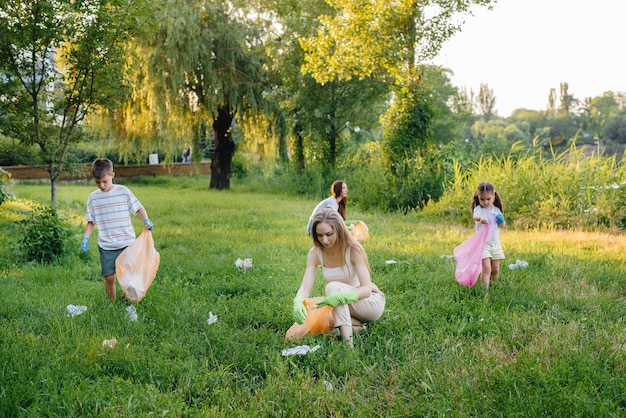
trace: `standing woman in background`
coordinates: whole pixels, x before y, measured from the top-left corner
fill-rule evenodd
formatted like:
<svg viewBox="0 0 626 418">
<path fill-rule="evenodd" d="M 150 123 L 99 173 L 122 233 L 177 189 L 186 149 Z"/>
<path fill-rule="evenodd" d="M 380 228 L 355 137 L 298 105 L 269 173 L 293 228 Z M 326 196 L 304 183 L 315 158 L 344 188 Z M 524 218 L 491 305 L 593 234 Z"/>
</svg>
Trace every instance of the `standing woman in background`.
<svg viewBox="0 0 626 418">
<path fill-rule="evenodd" d="M 348 193 L 348 186 L 343 180 L 335 180 L 331 186 L 331 196 L 320 202 L 318 204 L 313 211 L 308 221 L 307 230 L 308 235 L 311 236 L 312 225 L 313 217 L 319 212 L 326 208 L 331 208 L 339 213 L 345 222 L 346 216 L 346 208 Z"/>
</svg>

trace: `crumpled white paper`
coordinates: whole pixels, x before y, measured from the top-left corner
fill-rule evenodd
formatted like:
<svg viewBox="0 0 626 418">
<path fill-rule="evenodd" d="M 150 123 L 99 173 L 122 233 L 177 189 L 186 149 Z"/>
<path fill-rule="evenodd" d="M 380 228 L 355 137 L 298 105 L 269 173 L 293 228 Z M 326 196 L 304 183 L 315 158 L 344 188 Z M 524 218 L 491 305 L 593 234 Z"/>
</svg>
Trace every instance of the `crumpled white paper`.
<svg viewBox="0 0 626 418">
<path fill-rule="evenodd" d="M 131 321 L 136 322 L 137 322 L 138 316 L 137 318 L 137 313 L 134 305 L 129 305 L 126 309 L 126 311 Z"/>
<path fill-rule="evenodd" d="M 518 259 L 516 262 L 517 263 L 509 264 L 508 267 L 511 270 L 518 268 L 523 268 L 528 266 L 528 262 L 521 260 Z"/>
<path fill-rule="evenodd" d="M 116 338 L 112 338 L 112 339 L 103 341 L 102 345 L 108 347 L 112 349 L 115 348 L 118 342 Z"/>
<path fill-rule="evenodd" d="M 386 263 L 387 265 L 394 264 L 397 262 L 393 259 L 388 259 L 390 260 L 386 260 Z"/>
<path fill-rule="evenodd" d="M 209 312 L 209 319 L 208 317 L 207 322 L 209 325 L 212 324 L 216 323 L 218 319 L 217 315 L 215 315 L 211 312 Z"/>
<path fill-rule="evenodd" d="M 297 355 L 302 356 L 307 354 L 308 353 L 312 353 L 318 350 L 321 346 L 317 345 L 311 348 L 307 345 L 303 345 L 301 346 L 293 347 L 291 348 L 282 350 L 282 355 L 284 356 Z"/>
<path fill-rule="evenodd" d="M 82 314 L 87 310 L 87 306 L 76 306 L 72 304 L 69 304 L 66 308 L 68 312 L 68 316 L 72 316 L 71 317 Z"/>
<path fill-rule="evenodd" d="M 250 258 L 246 258 L 243 260 L 239 257 L 235 262 L 236 267 L 240 270 L 246 271 L 247 269 L 252 267 L 252 259 Z"/>
</svg>

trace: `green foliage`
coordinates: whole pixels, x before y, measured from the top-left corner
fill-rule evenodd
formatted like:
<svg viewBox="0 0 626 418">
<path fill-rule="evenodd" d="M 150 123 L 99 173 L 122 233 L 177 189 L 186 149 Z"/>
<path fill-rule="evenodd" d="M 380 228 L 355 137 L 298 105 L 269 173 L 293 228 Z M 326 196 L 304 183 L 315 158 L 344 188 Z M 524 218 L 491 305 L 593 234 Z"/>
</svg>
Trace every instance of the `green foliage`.
<svg viewBox="0 0 626 418">
<path fill-rule="evenodd" d="M 16 243 L 18 251 L 25 260 L 46 263 L 50 263 L 60 259 L 66 252 L 70 244 L 69 240 L 72 235 L 72 228 L 53 206 L 38 205 L 34 205 L 31 213 L 28 218 L 18 222 L 17 229 L 17 234 L 18 238 Z"/>
<path fill-rule="evenodd" d="M 56 190 L 58 178 L 62 171 L 71 171 L 71 161 L 66 161 L 67 151 L 81 139 L 82 122 L 85 116 L 96 107 L 111 108 L 126 94 L 123 71 L 126 63 L 125 48 L 132 34 L 140 30 L 143 25 L 141 13 L 143 2 L 121 3 L 116 0 L 109 0 L 93 5 L 68 0 L 50 1 L 41 0 L 34 2 L 4 2 L 0 7 L 0 69 L 2 91 L 14 99 L 0 102 L 0 112 L 8 116 L 3 132 L 27 146 L 38 146 L 38 161 L 47 166 L 51 182 L 51 200 L 56 202 Z"/>
<path fill-rule="evenodd" d="M 472 112 L 472 106 L 469 99 L 455 87 L 450 82 L 451 71 L 437 66 L 424 66 L 424 71 L 423 73 L 424 81 L 430 88 L 433 99 L 433 105 L 436 110 L 435 116 L 432 121 L 433 141 L 438 144 L 448 144 L 465 138 L 465 132 L 467 128 L 475 118 Z"/>
<path fill-rule="evenodd" d="M 10 174 L 0 167 L 0 206 L 6 201 L 13 199 L 14 195 L 12 191 L 13 184 L 11 178 Z"/>
<path fill-rule="evenodd" d="M 438 151 L 432 139 L 432 122 L 436 113 L 430 89 L 421 85 L 414 89 L 405 89 L 402 96 L 392 105 L 385 116 L 387 129 L 383 137 L 383 153 L 389 185 L 386 196 L 391 210 L 401 210 L 405 212 L 417 208 L 423 207 L 429 200 L 438 198 L 442 194 L 443 168 L 438 157 Z"/>
<path fill-rule="evenodd" d="M 371 239 L 364 244 L 371 264 L 373 281 L 387 294 L 387 307 L 382 317 L 357 336 L 352 350 L 328 335 L 308 338 L 298 344 L 321 347 L 310 355 L 283 357 L 281 350 L 298 345 L 284 342 L 285 331 L 292 325 L 291 302 L 301 280 L 310 241 L 304 227 L 316 199 L 244 191 L 236 180 L 228 193 L 207 190 L 208 179 L 201 177 L 148 178 L 130 185 L 157 224 L 153 234 L 162 265 L 145 299 L 135 305 L 139 321 L 130 321 L 120 294 L 113 304 L 105 296 L 97 260 L 66 259 L 54 264 L 0 265 L 0 416 L 223 416 L 227 417 L 356 416 L 393 417 L 424 416 L 621 416 L 626 406 L 626 379 L 618 372 L 626 368 L 623 298 L 626 281 L 625 236 L 605 233 L 502 231 L 501 239 L 508 260 L 522 259 L 529 263 L 526 269 L 508 270 L 503 263 L 500 276 L 487 293 L 478 287 L 467 289 L 454 282 L 454 263 L 443 256 L 473 233 L 471 226 L 420 220 L 417 216 L 349 209 L 351 214 L 369 224 Z M 84 207 L 69 203 L 84 202 L 94 185 L 62 184 L 59 205 L 82 216 Z M 17 184 L 16 188 L 21 197 L 46 198 L 47 185 Z M 234 266 L 235 258 L 252 257 L 254 266 L 243 273 Z M 67 315 L 67 304 L 88 306 L 86 313 L 73 317 Z M 313 292 L 323 293 L 324 281 L 319 275 Z M 116 348 L 103 347 L 103 341 L 117 338 Z M 210 311 L 219 318 L 215 324 L 206 323 Z M 0 238 L 11 245 L 11 234 L 2 234 Z M 137 232 L 142 221 L 134 219 Z"/>
<path fill-rule="evenodd" d="M 328 1 L 335 10 L 331 13 L 319 17 L 321 28 L 313 35 L 300 40 L 305 54 L 304 71 L 311 74 L 321 84 L 337 79 L 349 80 L 353 78 L 365 79 L 370 78 L 379 79 L 398 86 L 407 86 L 407 81 L 413 79 L 415 65 L 435 57 L 444 42 L 460 29 L 456 18 L 470 12 L 470 7 L 474 5 L 486 6 L 493 2 L 489 0 L 462 0 L 451 2 L 447 0 L 421 1 L 404 0 L 391 3 L 383 0 L 377 0 L 365 2 L 358 0 Z"/>
<path fill-rule="evenodd" d="M 616 143 L 622 144 L 626 144 L 626 117 L 622 116 L 618 116 L 609 120 L 604 130 L 604 137 Z"/>
<path fill-rule="evenodd" d="M 10 139 L 0 135 L 0 166 L 31 165 L 36 165 L 38 156 L 34 147 L 25 145 L 16 140 Z"/>
<path fill-rule="evenodd" d="M 345 179 L 349 187 L 349 199 L 350 205 L 356 204 L 365 209 L 376 209 L 386 211 L 390 209 L 386 200 L 386 196 L 387 184 L 385 162 L 382 157 L 381 144 L 375 141 L 371 141 L 361 145 L 353 155 L 346 156 L 341 165 L 346 174 Z"/>
</svg>

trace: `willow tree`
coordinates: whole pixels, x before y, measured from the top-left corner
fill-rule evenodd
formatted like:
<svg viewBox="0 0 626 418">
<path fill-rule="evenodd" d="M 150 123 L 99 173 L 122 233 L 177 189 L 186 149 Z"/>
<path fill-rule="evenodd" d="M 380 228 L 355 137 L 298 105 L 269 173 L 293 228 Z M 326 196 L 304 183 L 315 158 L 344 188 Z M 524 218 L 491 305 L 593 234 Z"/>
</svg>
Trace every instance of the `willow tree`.
<svg viewBox="0 0 626 418">
<path fill-rule="evenodd" d="M 233 121 L 262 110 L 262 92 L 267 83 L 263 67 L 263 53 L 254 27 L 247 14 L 232 2 L 201 0 L 173 0 L 164 2 L 156 13 L 157 27 L 153 36 L 141 48 L 145 62 L 143 70 L 147 76 L 141 81 L 148 86 L 150 96 L 145 106 L 157 114 L 154 119 L 157 130 L 166 130 L 173 123 L 180 126 L 182 121 L 197 128 L 208 122 L 215 142 L 215 152 L 212 158 L 210 188 L 227 190 L 230 186 L 231 162 L 237 144 L 232 134 Z M 169 141 L 178 139 L 169 137 Z"/>
<path fill-rule="evenodd" d="M 137 30 L 143 2 L 129 2 L 118 0 L 81 1 L 65 0 L 3 1 L 0 7 L 0 110 L 4 114 L 2 130 L 4 134 L 19 139 L 23 144 L 39 146 L 39 163 L 46 167 L 51 181 L 51 201 L 56 202 L 59 176 L 66 169 L 69 149 L 81 139 L 82 120 L 97 106 L 110 108 L 119 103 L 124 93 L 125 44 Z"/>
<path fill-rule="evenodd" d="M 305 62 L 302 69 L 321 83 L 328 83 L 338 79 L 344 80 L 372 78 L 387 83 L 393 90 L 396 97 L 383 119 L 386 126 L 383 144 L 390 177 L 390 199 L 401 194 L 411 193 L 417 196 L 424 196 L 423 190 L 414 190 L 424 183 L 410 176 L 426 171 L 425 167 L 434 172 L 439 170 L 435 158 L 428 154 L 435 151 L 432 139 L 432 119 L 435 115 L 429 87 L 422 78 L 423 64 L 436 56 L 444 42 L 461 29 L 462 15 L 470 13 L 473 5 L 488 5 L 494 0 L 373 0 L 365 2 L 360 0 L 326 0 L 335 13 L 319 16 L 321 25 L 316 35 L 302 40 L 302 46 L 305 53 Z M 409 203 L 401 202 L 396 205 L 410 210 L 407 205 L 422 205 L 429 196 L 427 191 L 425 197 L 418 197 L 419 202 L 409 199 Z M 435 162 L 435 166 L 426 167 L 430 162 Z M 412 190 L 406 190 L 410 183 Z"/>
</svg>

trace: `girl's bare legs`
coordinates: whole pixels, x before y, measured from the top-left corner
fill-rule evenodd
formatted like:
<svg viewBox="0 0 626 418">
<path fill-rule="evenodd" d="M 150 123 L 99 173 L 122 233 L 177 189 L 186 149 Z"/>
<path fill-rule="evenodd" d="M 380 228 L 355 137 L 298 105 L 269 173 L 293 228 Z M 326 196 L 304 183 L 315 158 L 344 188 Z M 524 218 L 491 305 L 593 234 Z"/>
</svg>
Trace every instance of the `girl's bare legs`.
<svg viewBox="0 0 626 418">
<path fill-rule="evenodd" d="M 492 259 L 490 258 L 486 258 L 482 259 L 482 267 L 481 282 L 483 286 L 487 291 L 490 283 L 490 279 L 492 278 Z"/>
<path fill-rule="evenodd" d="M 105 289 L 107 296 L 110 300 L 115 300 L 116 298 L 115 277 L 114 273 L 113 275 L 109 275 L 105 276 Z"/>
<path fill-rule="evenodd" d="M 497 279 L 498 275 L 499 275 L 500 261 L 501 260 L 492 260 L 491 263 L 491 280 L 493 280 Z"/>
</svg>

